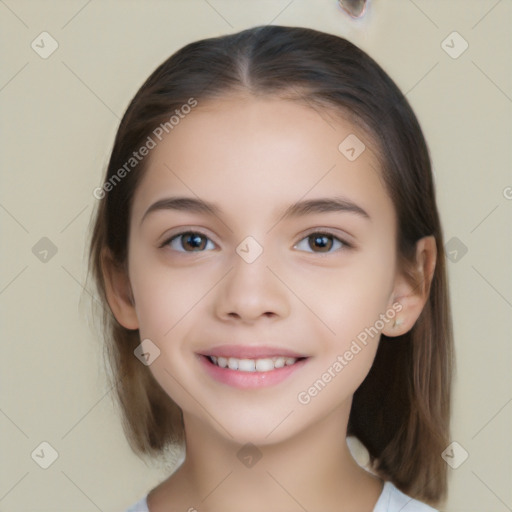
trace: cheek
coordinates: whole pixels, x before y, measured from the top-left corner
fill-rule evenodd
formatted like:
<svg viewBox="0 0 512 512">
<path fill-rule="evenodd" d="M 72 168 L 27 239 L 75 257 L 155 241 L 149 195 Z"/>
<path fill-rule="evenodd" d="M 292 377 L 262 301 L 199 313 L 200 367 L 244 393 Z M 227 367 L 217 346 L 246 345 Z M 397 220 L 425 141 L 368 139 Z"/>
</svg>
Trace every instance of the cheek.
<svg viewBox="0 0 512 512">
<path fill-rule="evenodd" d="M 316 322 L 316 333 L 330 345 L 340 350 L 366 328 L 373 326 L 387 310 L 394 279 L 394 255 L 388 248 L 387 252 L 374 247 L 352 254 L 346 258 L 343 264 L 336 268 L 303 268 L 290 274 L 290 279 L 293 279 L 293 288 L 297 295 L 310 310 L 307 314 Z M 382 330 L 380 322 L 377 327 Z M 297 306 L 303 308 L 302 304 Z"/>
<path fill-rule="evenodd" d="M 304 413 L 314 415 L 345 401 L 354 393 L 366 377 L 373 363 L 380 339 L 380 334 L 385 324 L 383 318 L 389 322 L 393 321 L 391 315 L 386 313 L 388 300 L 392 284 L 392 273 L 382 266 L 357 270 L 353 267 L 347 275 L 339 274 L 339 283 L 336 287 L 331 280 L 322 287 L 319 282 L 315 288 L 316 302 L 311 301 L 312 309 L 316 309 L 323 320 L 335 334 L 331 333 L 321 323 L 317 322 L 317 360 L 313 363 L 307 378 L 296 398 Z"/>
<path fill-rule="evenodd" d="M 199 306 L 202 300 L 215 283 L 211 273 L 199 268 L 173 268 L 162 259 L 161 254 L 156 254 L 134 248 L 133 252 L 130 256 L 130 278 L 135 299 L 137 315 L 139 320 L 141 337 L 155 338 L 163 343 L 172 334 L 194 314 L 194 309 Z"/>
<path fill-rule="evenodd" d="M 195 389 L 189 381 L 188 368 L 191 363 L 192 354 L 187 353 L 187 344 L 183 343 L 197 316 L 197 309 L 201 307 L 201 300 L 213 285 L 212 278 L 201 274 L 196 270 L 174 269 L 167 265 L 162 265 L 162 260 L 147 252 L 135 249 L 131 255 L 130 277 L 136 304 L 136 310 L 139 321 L 140 340 L 148 339 L 158 347 L 159 355 L 151 364 L 149 368 L 155 379 L 173 401 L 184 410 L 190 410 L 190 394 Z"/>
</svg>

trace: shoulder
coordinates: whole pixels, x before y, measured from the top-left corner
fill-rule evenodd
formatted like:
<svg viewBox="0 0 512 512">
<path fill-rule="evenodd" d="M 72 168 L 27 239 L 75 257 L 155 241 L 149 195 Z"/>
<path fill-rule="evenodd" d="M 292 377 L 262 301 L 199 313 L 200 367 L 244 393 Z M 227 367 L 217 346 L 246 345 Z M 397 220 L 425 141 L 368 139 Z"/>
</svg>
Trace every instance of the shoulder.
<svg viewBox="0 0 512 512">
<path fill-rule="evenodd" d="M 388 480 L 384 485 L 382 492 L 377 502 L 373 512 L 438 512 L 428 505 L 414 499 L 403 493 L 390 482 Z"/>
<path fill-rule="evenodd" d="M 149 512 L 148 509 L 147 500 L 147 496 L 146 496 L 135 504 L 128 508 L 125 512 Z"/>
</svg>

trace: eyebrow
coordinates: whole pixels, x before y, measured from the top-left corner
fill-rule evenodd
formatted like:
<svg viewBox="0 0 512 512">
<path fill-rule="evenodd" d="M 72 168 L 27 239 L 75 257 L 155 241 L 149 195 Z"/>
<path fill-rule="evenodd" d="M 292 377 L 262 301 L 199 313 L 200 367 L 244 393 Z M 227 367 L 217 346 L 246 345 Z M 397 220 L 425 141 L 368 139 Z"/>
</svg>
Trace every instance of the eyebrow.
<svg viewBox="0 0 512 512">
<path fill-rule="evenodd" d="M 300 201 L 289 206 L 281 216 L 280 220 L 317 213 L 343 212 L 352 213 L 371 221 L 370 215 L 361 207 L 346 198 L 340 197 L 329 197 Z M 152 204 L 145 212 L 140 223 L 141 224 L 150 213 L 162 210 L 169 210 L 184 211 L 220 216 L 223 211 L 213 203 L 199 199 L 190 197 L 170 197 L 161 199 Z"/>
</svg>

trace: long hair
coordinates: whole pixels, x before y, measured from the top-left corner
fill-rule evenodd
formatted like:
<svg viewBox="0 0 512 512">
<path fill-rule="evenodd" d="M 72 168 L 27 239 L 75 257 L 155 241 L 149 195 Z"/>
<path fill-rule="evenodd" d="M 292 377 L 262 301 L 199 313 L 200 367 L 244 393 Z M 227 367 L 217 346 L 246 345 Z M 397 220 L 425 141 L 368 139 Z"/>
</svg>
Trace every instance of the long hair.
<svg viewBox="0 0 512 512">
<path fill-rule="evenodd" d="M 138 90 L 120 122 L 102 188 L 90 241 L 89 267 L 102 303 L 106 358 L 110 364 L 112 381 L 121 410 L 124 430 L 131 447 L 140 456 L 159 456 L 168 447 L 182 443 L 184 438 L 181 410 L 160 387 L 147 368 L 134 357 L 133 351 L 141 342 L 138 330 L 127 330 L 116 321 L 107 304 L 102 266 L 102 251 L 107 247 L 120 268 L 126 264 L 130 213 L 133 195 L 146 168 L 145 159 L 127 171 L 126 164 L 154 131 L 185 105 L 217 98 L 233 93 L 286 98 L 309 104 L 321 113 L 347 116 L 361 127 L 376 145 L 382 178 L 397 215 L 397 256 L 402 269 L 414 284 L 415 244 L 423 236 L 434 235 L 437 248 L 437 261 L 426 304 L 419 318 L 410 331 L 394 339 L 383 335 L 371 370 L 354 395 L 347 434 L 356 436 L 369 451 L 371 465 L 377 474 L 411 496 L 434 504 L 445 498 L 447 487 L 447 470 L 441 454 L 449 442 L 449 428 L 453 343 L 443 238 L 436 202 L 429 152 L 417 119 L 405 97 L 384 70 L 362 50 L 343 38 L 307 28 L 275 26 L 259 26 L 233 34 L 196 41 L 181 48 L 158 67 Z"/>
</svg>

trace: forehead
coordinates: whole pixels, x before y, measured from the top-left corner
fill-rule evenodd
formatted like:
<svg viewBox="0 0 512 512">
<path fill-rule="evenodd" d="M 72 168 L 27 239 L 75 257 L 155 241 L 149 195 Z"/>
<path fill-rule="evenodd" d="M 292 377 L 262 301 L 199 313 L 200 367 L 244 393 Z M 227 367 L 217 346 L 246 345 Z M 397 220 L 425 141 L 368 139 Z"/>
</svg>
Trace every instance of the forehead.
<svg viewBox="0 0 512 512">
<path fill-rule="evenodd" d="M 366 209 L 393 218 L 393 206 L 385 190 L 376 153 L 372 143 L 361 129 L 339 116 L 334 116 L 322 109 L 294 101 L 272 98 L 234 96 L 200 103 L 187 115 L 151 150 L 145 174 L 135 195 L 133 213 L 135 218 L 140 218 L 150 203 L 170 195 L 196 196 L 239 211 L 257 205 L 259 211 L 276 206 L 286 206 L 301 199 L 338 193 L 365 205 Z"/>
</svg>

